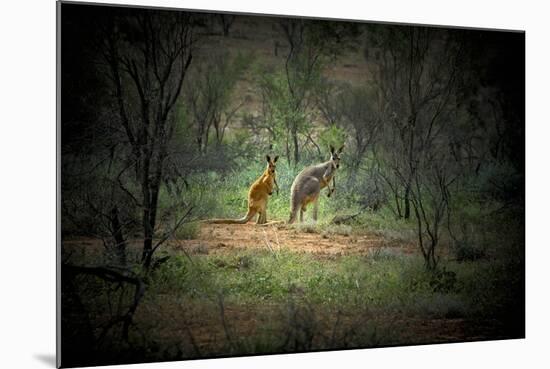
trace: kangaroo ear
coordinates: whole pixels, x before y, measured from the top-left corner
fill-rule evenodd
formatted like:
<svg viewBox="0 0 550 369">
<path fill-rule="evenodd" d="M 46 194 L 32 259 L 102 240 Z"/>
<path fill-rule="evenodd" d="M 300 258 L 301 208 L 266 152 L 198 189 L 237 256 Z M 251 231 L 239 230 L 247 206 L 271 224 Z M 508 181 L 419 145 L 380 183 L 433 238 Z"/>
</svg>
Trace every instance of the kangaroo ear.
<svg viewBox="0 0 550 369">
<path fill-rule="evenodd" d="M 266 155 L 267 162 L 269 163 L 271 160 L 270 156 L 268 155 Z"/>
<path fill-rule="evenodd" d="M 343 150 L 345 145 L 343 145 L 338 149 L 338 153 L 341 153 Z"/>
<path fill-rule="evenodd" d="M 278 155 L 276 156 L 275 157 L 273 160 L 274 163 L 276 163 L 279 157 Z"/>
<path fill-rule="evenodd" d="M 334 154 L 335 149 L 334 148 L 331 144 L 330 146 L 330 150 L 331 154 Z"/>
</svg>

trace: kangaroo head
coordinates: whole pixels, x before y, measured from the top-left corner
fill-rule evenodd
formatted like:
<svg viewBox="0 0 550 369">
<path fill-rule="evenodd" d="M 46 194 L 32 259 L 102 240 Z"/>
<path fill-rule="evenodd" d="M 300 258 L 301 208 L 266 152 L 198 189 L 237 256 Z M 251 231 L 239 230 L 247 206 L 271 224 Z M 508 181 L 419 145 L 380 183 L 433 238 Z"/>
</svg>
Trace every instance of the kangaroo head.
<svg viewBox="0 0 550 369">
<path fill-rule="evenodd" d="M 339 168 L 340 162 L 340 154 L 342 153 L 344 146 L 343 144 L 337 151 L 332 145 L 330 145 L 331 157 L 330 161 L 331 161 L 332 164 L 334 169 L 335 169 Z"/>
<path fill-rule="evenodd" d="M 275 175 L 276 165 L 275 163 L 277 162 L 279 156 L 275 156 L 273 159 L 273 161 L 269 155 L 266 155 L 266 158 L 268 163 L 267 170 L 270 175 Z"/>
</svg>

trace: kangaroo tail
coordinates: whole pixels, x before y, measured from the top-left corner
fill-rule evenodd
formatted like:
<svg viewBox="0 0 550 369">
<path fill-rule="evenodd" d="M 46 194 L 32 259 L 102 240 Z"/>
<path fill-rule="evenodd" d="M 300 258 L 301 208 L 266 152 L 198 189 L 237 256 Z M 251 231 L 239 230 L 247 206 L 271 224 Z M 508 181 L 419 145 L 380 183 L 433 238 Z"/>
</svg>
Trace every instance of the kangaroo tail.
<svg viewBox="0 0 550 369">
<path fill-rule="evenodd" d="M 249 209 L 247 213 L 243 218 L 237 219 L 214 219 L 206 220 L 203 222 L 210 224 L 245 224 L 257 213 L 255 210 Z"/>
</svg>

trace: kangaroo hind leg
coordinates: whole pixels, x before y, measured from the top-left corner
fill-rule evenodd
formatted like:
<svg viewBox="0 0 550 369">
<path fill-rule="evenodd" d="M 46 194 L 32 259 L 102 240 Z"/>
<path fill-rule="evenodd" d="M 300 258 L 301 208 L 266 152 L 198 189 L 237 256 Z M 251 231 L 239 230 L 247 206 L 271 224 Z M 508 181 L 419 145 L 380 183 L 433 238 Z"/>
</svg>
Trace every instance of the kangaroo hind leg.
<svg viewBox="0 0 550 369">
<path fill-rule="evenodd" d="M 264 209 L 259 212 L 258 221 L 257 219 L 257 224 L 264 224 L 268 221 L 267 220 L 266 210 Z"/>
<path fill-rule="evenodd" d="M 304 212 L 306 211 L 306 207 L 304 206 L 303 205 L 300 209 L 300 222 L 304 222 L 303 221 Z"/>
<path fill-rule="evenodd" d="M 291 224 L 295 222 L 297 215 L 297 210 L 294 208 L 292 208 L 290 214 L 288 222 L 288 224 Z"/>
<path fill-rule="evenodd" d="M 318 215 L 318 196 L 314 201 L 313 208 L 313 212 L 312 216 L 314 221 L 317 221 Z"/>
</svg>

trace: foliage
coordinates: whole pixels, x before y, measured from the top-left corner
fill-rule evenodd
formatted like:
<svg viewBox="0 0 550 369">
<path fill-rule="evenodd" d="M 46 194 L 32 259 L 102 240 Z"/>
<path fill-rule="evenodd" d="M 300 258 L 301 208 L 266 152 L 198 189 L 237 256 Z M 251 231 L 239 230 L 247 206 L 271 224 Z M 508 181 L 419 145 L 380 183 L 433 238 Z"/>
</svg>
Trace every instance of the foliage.
<svg viewBox="0 0 550 369">
<path fill-rule="evenodd" d="M 207 153 L 211 130 L 214 131 L 215 143 L 219 146 L 223 141 L 226 130 L 244 103 L 234 93 L 237 83 L 242 77 L 252 59 L 252 55 L 238 54 L 232 57 L 229 52 L 221 49 L 215 55 L 211 55 L 193 65 L 190 72 L 191 76 L 186 80 L 185 97 L 185 106 L 193 128 L 198 151 L 202 154 Z"/>
<path fill-rule="evenodd" d="M 493 329 L 480 337 L 518 337 L 523 334 L 524 264 L 524 189 L 522 85 L 501 60 L 522 64 L 500 36 L 472 30 L 455 30 L 288 19 L 273 20 L 268 31 L 276 41 L 274 57 L 260 35 L 243 34 L 256 20 L 230 16 L 118 9 L 78 24 L 76 16 L 63 33 L 77 62 L 64 64 L 63 83 L 66 87 L 62 125 L 62 238 L 67 250 L 72 237 L 99 238 L 101 251 L 86 247 L 63 256 L 75 265 L 99 265 L 94 271 L 145 281 L 146 290 L 124 332 L 109 323 L 134 300 L 127 287 L 115 286 L 92 273 L 64 278 L 63 305 L 68 313 L 63 330 L 75 333 L 67 339 L 88 344 L 83 353 L 75 343 L 75 358 L 81 354 L 96 363 L 181 358 L 418 343 L 432 339 L 439 328 L 427 329 L 424 324 L 468 322 L 470 328 L 483 321 Z M 265 154 L 278 155 L 277 180 L 281 191 L 268 198 L 268 220 L 288 220 L 291 184 L 303 168 L 329 160 L 328 146 L 345 145 L 331 198 L 320 192 L 318 222 L 307 221 L 287 227 L 293 234 L 326 240 L 374 237 L 381 245 L 364 250 L 364 255 L 318 255 L 281 249 L 261 251 L 257 249 L 214 254 L 202 240 L 200 219 L 241 217 L 246 211 L 248 190 L 265 169 Z M 407 325 L 421 324 L 430 334 L 420 337 L 407 336 Z M 204 324 L 209 336 L 196 328 Z"/>
<path fill-rule="evenodd" d="M 321 132 L 320 132 L 318 140 L 321 148 L 324 150 L 332 145 L 337 148 L 345 144 L 346 138 L 346 134 L 343 128 L 341 128 L 335 125 L 331 125 L 325 129 Z"/>
</svg>

